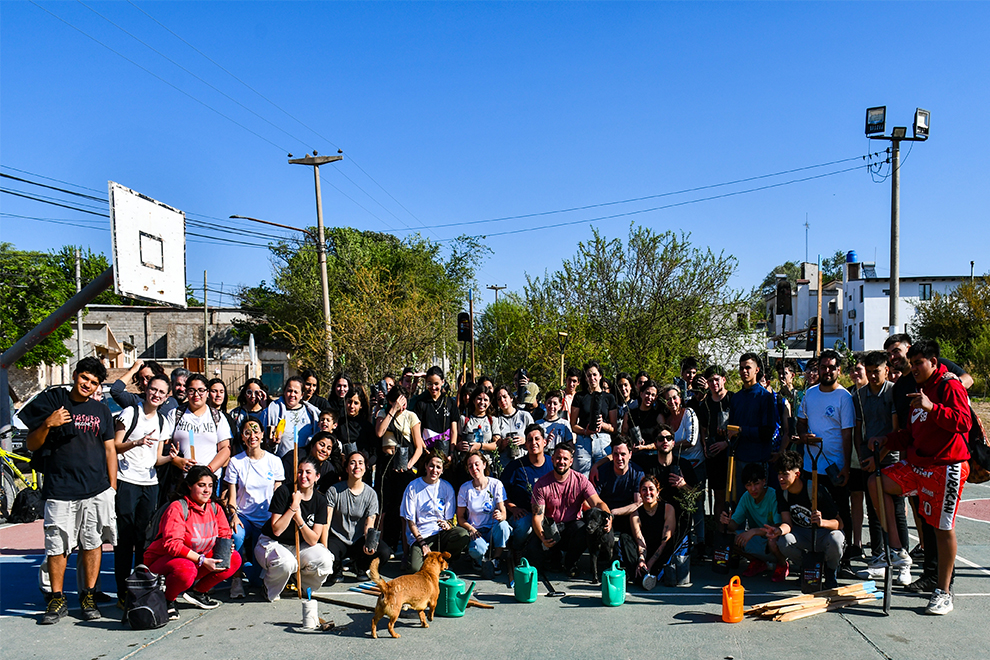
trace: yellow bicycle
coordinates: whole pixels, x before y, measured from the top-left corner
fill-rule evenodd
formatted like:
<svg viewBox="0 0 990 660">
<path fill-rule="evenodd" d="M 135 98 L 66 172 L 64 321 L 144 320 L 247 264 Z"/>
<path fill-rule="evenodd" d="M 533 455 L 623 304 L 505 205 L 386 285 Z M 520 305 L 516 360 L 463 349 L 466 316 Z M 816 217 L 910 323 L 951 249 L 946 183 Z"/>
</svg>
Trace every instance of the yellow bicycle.
<svg viewBox="0 0 990 660">
<path fill-rule="evenodd" d="M 26 474 L 18 468 L 18 462 L 26 463 L 26 468 L 30 467 L 30 458 L 17 453 L 8 451 L 0 448 L 0 473 L 2 473 L 2 489 L 0 489 L 0 516 L 4 519 L 8 518 L 15 498 L 18 492 L 24 488 L 40 489 L 40 475 L 33 469 L 29 469 Z"/>
</svg>

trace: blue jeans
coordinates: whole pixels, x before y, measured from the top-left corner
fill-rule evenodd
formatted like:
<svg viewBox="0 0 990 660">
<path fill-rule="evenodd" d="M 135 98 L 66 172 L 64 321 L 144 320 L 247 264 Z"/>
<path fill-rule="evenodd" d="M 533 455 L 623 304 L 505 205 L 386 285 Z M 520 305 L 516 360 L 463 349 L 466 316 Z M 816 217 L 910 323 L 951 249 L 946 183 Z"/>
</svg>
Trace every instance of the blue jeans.
<svg viewBox="0 0 990 660">
<path fill-rule="evenodd" d="M 522 550 L 525 546 L 527 538 L 532 529 L 532 514 L 528 512 L 520 518 L 516 518 L 510 515 L 508 520 L 511 528 L 511 532 L 510 536 L 512 548 L 516 550 Z"/>
<path fill-rule="evenodd" d="M 254 558 L 254 547 L 260 535 L 263 525 L 239 517 L 238 519 L 241 524 L 237 529 L 233 530 L 232 539 L 234 547 L 243 558 L 242 571 L 252 584 L 261 585 L 261 567 L 256 565 Z M 247 551 L 242 550 L 246 545 Z"/>
<path fill-rule="evenodd" d="M 478 528 L 479 537 L 470 541 L 468 548 L 468 553 L 475 561 L 482 562 L 491 544 L 495 548 L 499 548 L 504 549 L 510 536 L 511 532 L 509 523 L 504 520 L 494 522 L 493 526 L 489 528 Z"/>
</svg>

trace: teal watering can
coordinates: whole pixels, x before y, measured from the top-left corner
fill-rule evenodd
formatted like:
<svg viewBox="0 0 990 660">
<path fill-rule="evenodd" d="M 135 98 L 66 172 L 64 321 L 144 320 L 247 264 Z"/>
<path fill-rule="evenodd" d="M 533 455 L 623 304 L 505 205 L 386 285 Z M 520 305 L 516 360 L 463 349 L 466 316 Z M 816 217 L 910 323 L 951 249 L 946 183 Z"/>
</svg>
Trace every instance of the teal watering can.
<svg viewBox="0 0 990 660">
<path fill-rule="evenodd" d="M 620 568 L 619 561 L 614 561 L 611 569 L 604 571 L 602 577 L 602 600 L 604 605 L 614 607 L 624 604 L 626 593 L 626 574 L 624 570 Z"/>
<path fill-rule="evenodd" d="M 519 566 L 515 566 L 513 575 L 514 581 L 514 595 L 517 601 L 521 603 L 534 603 L 537 599 L 537 590 L 538 580 L 537 569 L 531 566 L 524 557 Z"/>
<path fill-rule="evenodd" d="M 444 617 L 460 617 L 464 616 L 466 608 L 475 587 L 474 581 L 466 588 L 466 583 L 452 572 L 446 570 L 441 572 L 439 583 L 440 592 L 437 604 L 436 615 Z"/>
</svg>

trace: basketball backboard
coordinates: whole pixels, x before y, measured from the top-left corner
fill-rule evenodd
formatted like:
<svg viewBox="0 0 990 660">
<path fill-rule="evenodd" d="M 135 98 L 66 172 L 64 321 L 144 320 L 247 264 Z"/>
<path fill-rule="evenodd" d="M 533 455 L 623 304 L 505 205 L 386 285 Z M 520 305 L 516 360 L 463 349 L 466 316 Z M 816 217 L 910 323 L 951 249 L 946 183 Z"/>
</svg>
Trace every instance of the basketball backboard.
<svg viewBox="0 0 990 660">
<path fill-rule="evenodd" d="M 183 212 L 114 182 L 109 181 L 110 216 L 113 246 L 114 290 L 116 294 L 142 300 L 186 308 L 185 253 L 185 216 Z"/>
</svg>

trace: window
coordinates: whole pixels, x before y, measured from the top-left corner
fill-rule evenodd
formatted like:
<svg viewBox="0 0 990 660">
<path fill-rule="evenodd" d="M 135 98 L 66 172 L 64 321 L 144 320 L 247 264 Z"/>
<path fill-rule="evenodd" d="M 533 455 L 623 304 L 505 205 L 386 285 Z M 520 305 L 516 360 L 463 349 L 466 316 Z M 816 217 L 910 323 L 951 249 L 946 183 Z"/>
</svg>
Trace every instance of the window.
<svg viewBox="0 0 990 660">
<path fill-rule="evenodd" d="M 864 302 L 864 288 L 862 284 L 859 288 L 859 302 L 862 303 Z"/>
<path fill-rule="evenodd" d="M 862 340 L 864 339 L 864 322 L 861 321 L 859 324 L 859 339 Z"/>
<path fill-rule="evenodd" d="M 932 295 L 932 285 L 929 283 L 923 283 L 919 285 L 919 298 L 923 301 L 930 300 Z"/>
</svg>

